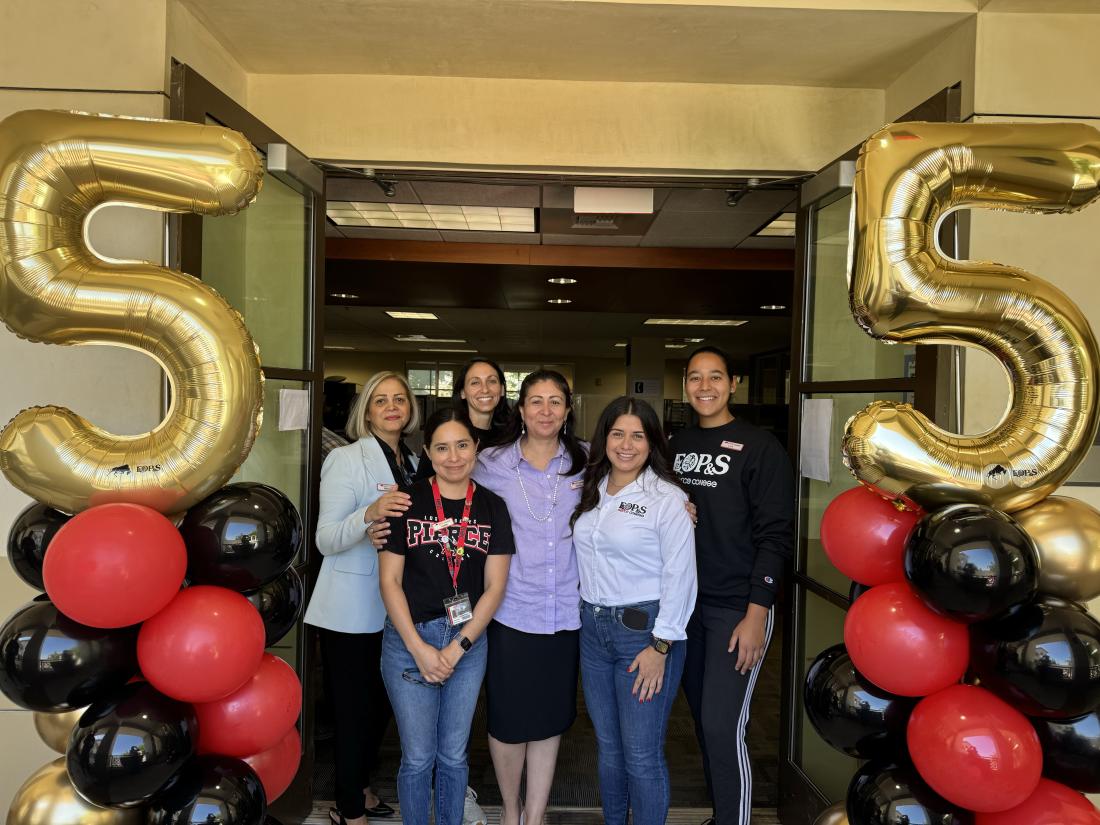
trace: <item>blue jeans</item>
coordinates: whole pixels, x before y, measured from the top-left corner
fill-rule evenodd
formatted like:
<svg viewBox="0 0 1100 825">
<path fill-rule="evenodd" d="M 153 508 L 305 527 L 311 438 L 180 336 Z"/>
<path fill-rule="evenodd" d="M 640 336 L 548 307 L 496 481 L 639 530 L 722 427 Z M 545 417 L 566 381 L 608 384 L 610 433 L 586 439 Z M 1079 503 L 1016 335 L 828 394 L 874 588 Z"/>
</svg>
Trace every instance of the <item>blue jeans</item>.
<svg viewBox="0 0 1100 825">
<path fill-rule="evenodd" d="M 625 606 L 612 607 L 596 606 L 582 601 L 580 642 L 581 676 L 587 710 L 594 726 L 598 745 L 598 771 L 604 817 L 607 825 L 626 825 L 628 810 L 633 810 L 633 825 L 663 825 L 667 817 L 670 801 L 669 775 L 664 753 L 664 744 L 668 721 L 683 671 L 686 647 L 683 641 L 675 641 L 666 657 L 663 687 L 650 702 L 642 703 L 631 692 L 637 674 L 626 672 L 637 654 L 651 643 L 652 630 L 659 606 L 656 601 L 630 605 L 649 616 L 645 630 L 630 629 L 621 622 Z"/>
<path fill-rule="evenodd" d="M 484 633 L 461 658 L 452 675 L 441 684 L 426 683 L 423 679 L 413 657 L 393 625 L 387 620 L 384 631 L 381 661 L 382 675 L 398 727 L 402 752 L 397 784 L 402 820 L 407 825 L 429 825 L 433 770 L 435 774 L 435 825 L 461 825 L 468 777 L 467 750 L 473 716 L 486 666 L 487 645 Z M 421 638 L 438 649 L 445 648 L 462 629 L 451 626 L 445 617 L 414 625 Z"/>
</svg>

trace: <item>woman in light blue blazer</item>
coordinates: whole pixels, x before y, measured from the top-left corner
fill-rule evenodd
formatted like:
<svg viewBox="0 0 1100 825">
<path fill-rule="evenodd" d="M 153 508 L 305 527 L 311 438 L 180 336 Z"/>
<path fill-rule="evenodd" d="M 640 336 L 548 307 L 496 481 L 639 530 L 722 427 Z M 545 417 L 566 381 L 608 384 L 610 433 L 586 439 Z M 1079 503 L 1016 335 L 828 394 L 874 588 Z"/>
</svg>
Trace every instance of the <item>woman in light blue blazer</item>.
<svg viewBox="0 0 1100 825">
<path fill-rule="evenodd" d="M 385 612 L 379 589 L 378 557 L 369 532 L 373 525 L 403 514 L 411 501 L 398 487 L 408 485 L 418 462 L 401 437 L 415 430 L 419 422 L 418 407 L 405 377 L 389 371 L 375 374 L 363 388 L 350 413 L 346 431 L 354 443 L 331 450 L 322 467 L 316 545 L 324 557 L 304 621 L 319 628 L 326 690 L 335 719 L 336 806 L 328 812 L 333 825 L 366 825 L 366 817 L 390 816 L 395 812 L 370 788 L 370 773 L 377 760 L 379 746 L 392 714 L 380 672 L 381 643 Z"/>
</svg>

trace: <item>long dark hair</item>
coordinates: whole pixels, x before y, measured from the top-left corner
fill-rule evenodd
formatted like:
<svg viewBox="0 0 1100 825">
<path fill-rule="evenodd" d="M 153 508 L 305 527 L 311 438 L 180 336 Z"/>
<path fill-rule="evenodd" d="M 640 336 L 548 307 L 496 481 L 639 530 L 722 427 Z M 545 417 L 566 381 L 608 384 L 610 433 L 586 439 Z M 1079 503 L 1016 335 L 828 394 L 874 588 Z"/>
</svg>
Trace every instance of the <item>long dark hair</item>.
<svg viewBox="0 0 1100 825">
<path fill-rule="evenodd" d="M 541 369 L 527 375 L 521 384 L 518 401 L 512 409 L 507 423 L 498 440 L 496 449 L 504 449 L 516 443 L 523 434 L 523 423 L 520 411 L 532 386 L 540 381 L 552 381 L 563 394 L 568 410 L 559 438 L 570 460 L 568 469 L 563 471 L 561 475 L 572 475 L 582 470 L 585 466 L 587 458 L 585 448 L 576 433 L 576 425 L 572 402 L 572 393 L 564 376 L 555 370 Z"/>
<path fill-rule="evenodd" d="M 470 435 L 470 439 L 476 443 L 477 438 L 464 407 L 444 407 L 436 410 L 426 421 L 424 427 L 424 447 L 426 452 L 429 450 L 432 438 L 436 430 L 445 423 L 456 422 L 462 425 Z"/>
<path fill-rule="evenodd" d="M 468 361 L 455 373 L 452 388 L 452 402 L 454 406 L 466 408 L 468 402 L 462 397 L 466 377 L 470 368 L 476 364 L 483 363 L 493 368 L 497 375 L 501 386 L 501 398 L 492 413 L 489 429 L 494 433 L 499 433 L 507 426 L 511 411 L 507 398 L 507 389 L 505 375 L 498 363 L 488 358 L 478 357 Z M 488 445 L 480 444 L 481 449 Z"/>
<path fill-rule="evenodd" d="M 593 509 L 600 503 L 599 483 L 610 473 L 611 464 L 606 451 L 607 437 L 621 415 L 633 415 L 639 418 L 649 446 L 649 454 L 643 470 L 650 467 L 657 476 L 680 489 L 681 483 L 673 471 L 671 453 L 659 419 L 652 406 L 645 400 L 631 396 L 620 396 L 612 401 L 601 413 L 590 445 L 588 462 L 585 471 L 581 498 L 570 520 L 571 528 L 583 513 Z"/>
</svg>

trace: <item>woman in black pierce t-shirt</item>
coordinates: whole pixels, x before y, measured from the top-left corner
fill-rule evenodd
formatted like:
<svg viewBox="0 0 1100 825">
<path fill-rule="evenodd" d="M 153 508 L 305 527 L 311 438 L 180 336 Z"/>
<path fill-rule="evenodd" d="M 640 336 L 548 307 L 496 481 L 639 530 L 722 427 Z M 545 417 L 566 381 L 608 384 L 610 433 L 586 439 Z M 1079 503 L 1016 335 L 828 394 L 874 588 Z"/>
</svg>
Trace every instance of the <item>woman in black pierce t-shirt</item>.
<svg viewBox="0 0 1100 825">
<path fill-rule="evenodd" d="M 736 384 L 727 354 L 714 347 L 702 347 L 689 358 L 685 382 L 686 393 L 700 424 L 677 433 L 671 442 L 675 472 L 699 510 L 695 535 L 699 589 L 695 609 L 687 629 L 687 652 L 682 684 L 695 721 L 717 825 L 748 825 L 751 815 L 751 767 L 744 739 L 752 693 L 771 636 L 774 601 L 786 566 L 793 553 L 794 486 L 791 466 L 785 450 L 771 434 L 733 417 L 728 406 Z"/>
<path fill-rule="evenodd" d="M 435 822 L 439 825 L 461 825 L 468 779 L 467 750 L 472 719 L 487 661 L 484 631 L 503 598 L 514 543 L 506 504 L 497 496 L 470 479 L 476 460 L 476 443 L 469 425 L 458 409 L 436 411 L 425 427 L 428 455 L 436 474 L 409 487 L 410 505 L 403 515 L 391 518 L 388 537 L 379 558 L 382 597 L 388 613 L 382 644 L 382 674 L 398 725 L 402 750 L 397 786 L 403 821 L 408 825 L 429 825 L 434 772 Z"/>
</svg>

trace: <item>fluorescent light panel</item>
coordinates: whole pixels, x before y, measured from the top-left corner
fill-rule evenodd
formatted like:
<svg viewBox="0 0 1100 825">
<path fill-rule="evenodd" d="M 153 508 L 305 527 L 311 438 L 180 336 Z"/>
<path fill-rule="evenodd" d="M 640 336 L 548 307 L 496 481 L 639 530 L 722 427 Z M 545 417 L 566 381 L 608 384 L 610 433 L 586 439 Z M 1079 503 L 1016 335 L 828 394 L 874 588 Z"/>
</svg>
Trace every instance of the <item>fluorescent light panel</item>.
<svg viewBox="0 0 1100 825">
<path fill-rule="evenodd" d="M 438 338 L 434 338 L 421 335 L 393 335 L 394 341 L 409 343 L 466 343 L 466 339 Z"/>
<path fill-rule="evenodd" d="M 338 225 L 348 226 L 386 227 L 467 231 L 535 232 L 534 208 L 521 207 L 489 207 L 446 205 L 329 201 L 325 214 Z"/>
<path fill-rule="evenodd" d="M 435 314 L 428 312 L 393 311 L 385 311 L 387 315 L 393 318 L 398 319 L 427 320 L 439 320 Z"/>
<path fill-rule="evenodd" d="M 796 222 L 796 213 L 782 213 L 770 223 L 756 233 L 757 236 L 768 236 L 791 237 L 795 236 Z"/>
<path fill-rule="evenodd" d="M 455 353 L 476 353 L 477 349 L 449 348 L 419 348 L 419 352 L 432 352 Z"/>
<path fill-rule="evenodd" d="M 663 325 L 686 326 L 729 326 L 734 327 L 746 324 L 748 320 L 710 319 L 683 319 L 661 318 L 650 318 L 643 323 L 646 325 Z"/>
</svg>

